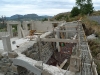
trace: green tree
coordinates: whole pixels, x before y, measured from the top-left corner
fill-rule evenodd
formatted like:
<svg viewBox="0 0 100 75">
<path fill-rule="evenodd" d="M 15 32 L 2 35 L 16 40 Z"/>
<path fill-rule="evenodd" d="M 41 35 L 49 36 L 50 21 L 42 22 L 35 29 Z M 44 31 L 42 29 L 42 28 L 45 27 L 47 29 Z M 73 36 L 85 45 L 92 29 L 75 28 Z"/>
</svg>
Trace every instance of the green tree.
<svg viewBox="0 0 100 75">
<path fill-rule="evenodd" d="M 71 17 L 72 17 L 76 16 L 80 14 L 80 11 L 78 7 L 73 7 L 71 11 Z"/>
<path fill-rule="evenodd" d="M 76 4 L 80 9 L 80 13 L 83 14 L 91 14 L 92 13 L 94 8 L 93 5 L 92 0 L 76 0 Z"/>
<path fill-rule="evenodd" d="M 91 14 L 92 13 L 94 8 L 93 9 L 93 4 L 88 3 L 90 4 L 85 4 L 83 8 L 83 13 L 86 14 Z"/>
</svg>

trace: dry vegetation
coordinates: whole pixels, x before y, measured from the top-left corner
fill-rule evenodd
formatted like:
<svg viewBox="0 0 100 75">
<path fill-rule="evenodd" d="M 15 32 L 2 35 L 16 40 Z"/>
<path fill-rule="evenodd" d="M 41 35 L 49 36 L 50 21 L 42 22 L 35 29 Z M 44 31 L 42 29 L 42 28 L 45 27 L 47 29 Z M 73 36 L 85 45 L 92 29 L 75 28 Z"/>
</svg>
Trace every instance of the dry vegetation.
<svg viewBox="0 0 100 75">
<path fill-rule="evenodd" d="M 100 10 L 96 11 L 95 11 L 90 15 L 96 16 L 100 16 Z"/>
<path fill-rule="evenodd" d="M 88 29 L 90 28 L 95 31 L 96 34 L 99 34 L 100 32 L 100 26 L 97 22 L 89 20 L 86 16 L 84 17 L 83 17 L 82 21 L 86 26 Z"/>
</svg>

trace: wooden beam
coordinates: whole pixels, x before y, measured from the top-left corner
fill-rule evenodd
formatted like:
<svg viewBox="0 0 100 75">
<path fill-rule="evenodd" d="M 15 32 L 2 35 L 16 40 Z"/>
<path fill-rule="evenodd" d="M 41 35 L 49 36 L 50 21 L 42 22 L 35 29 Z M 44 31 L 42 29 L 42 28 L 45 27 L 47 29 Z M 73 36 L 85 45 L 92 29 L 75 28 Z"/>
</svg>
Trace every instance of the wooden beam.
<svg viewBox="0 0 100 75">
<path fill-rule="evenodd" d="M 50 42 L 64 42 L 73 43 L 77 43 L 79 41 L 75 39 L 76 40 L 70 39 L 65 39 L 53 38 L 41 38 L 41 41 Z"/>
<path fill-rule="evenodd" d="M 77 34 L 75 34 L 75 37 L 74 35 L 73 40 L 75 40 L 77 36 Z"/>
<path fill-rule="evenodd" d="M 64 68 L 62 67 L 66 64 L 67 60 L 66 58 L 63 62 L 63 63 L 60 64 L 60 68 Z"/>
<path fill-rule="evenodd" d="M 75 30 L 55 30 L 53 31 L 60 32 L 78 32 Z"/>
<path fill-rule="evenodd" d="M 65 27 L 70 28 L 75 28 L 79 26 L 77 25 L 65 25 Z"/>
</svg>

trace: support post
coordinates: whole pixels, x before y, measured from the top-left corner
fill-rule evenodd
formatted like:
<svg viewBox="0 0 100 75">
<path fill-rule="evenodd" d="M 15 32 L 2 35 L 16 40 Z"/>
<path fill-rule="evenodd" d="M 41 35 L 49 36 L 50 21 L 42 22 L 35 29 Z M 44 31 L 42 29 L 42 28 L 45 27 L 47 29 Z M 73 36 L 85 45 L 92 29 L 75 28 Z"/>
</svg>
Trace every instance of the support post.
<svg viewBox="0 0 100 75">
<path fill-rule="evenodd" d="M 17 26 L 18 38 L 22 38 L 21 31 L 21 23 L 19 22 Z"/>
<path fill-rule="evenodd" d="M 58 52 L 60 52 L 60 49 L 59 42 L 56 42 L 56 47 L 58 48 Z M 55 38 L 59 38 L 59 32 L 56 32 Z"/>
<path fill-rule="evenodd" d="M 4 49 L 7 53 L 8 52 L 12 51 L 10 39 L 10 36 L 8 35 L 6 36 L 2 36 L 2 40 Z"/>
<path fill-rule="evenodd" d="M 39 54 L 39 60 L 42 60 L 41 55 L 41 42 L 40 35 L 38 35 L 38 41 L 37 39 L 38 44 L 38 48 Z"/>
</svg>

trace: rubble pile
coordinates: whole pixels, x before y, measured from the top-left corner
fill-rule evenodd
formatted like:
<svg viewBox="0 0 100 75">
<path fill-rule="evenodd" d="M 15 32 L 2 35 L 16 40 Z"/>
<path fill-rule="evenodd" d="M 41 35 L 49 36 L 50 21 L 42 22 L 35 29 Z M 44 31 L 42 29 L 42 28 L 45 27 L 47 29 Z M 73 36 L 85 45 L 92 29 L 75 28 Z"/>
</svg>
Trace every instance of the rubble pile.
<svg viewBox="0 0 100 75">
<path fill-rule="evenodd" d="M 14 66 L 12 60 L 11 62 L 11 58 L 14 58 L 18 56 L 17 53 L 13 52 L 9 52 L 11 53 L 3 52 L 5 53 L 0 53 L 0 73 L 4 74 L 5 75 L 14 75 L 12 74 L 17 73 L 17 66 Z"/>
</svg>

